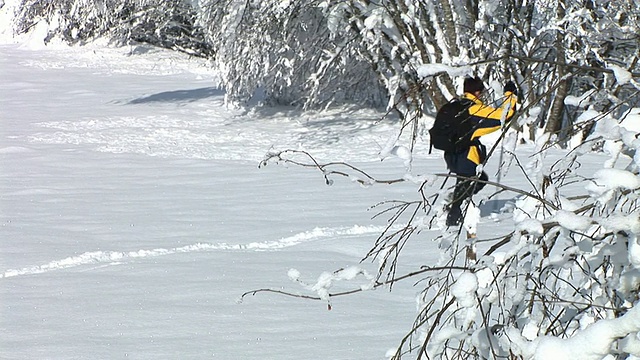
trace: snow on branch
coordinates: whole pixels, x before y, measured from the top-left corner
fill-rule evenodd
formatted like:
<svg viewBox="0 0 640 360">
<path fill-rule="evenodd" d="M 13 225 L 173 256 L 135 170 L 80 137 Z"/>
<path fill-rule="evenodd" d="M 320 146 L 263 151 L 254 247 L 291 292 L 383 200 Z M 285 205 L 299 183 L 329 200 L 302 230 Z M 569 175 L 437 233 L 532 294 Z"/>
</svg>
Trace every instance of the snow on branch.
<svg viewBox="0 0 640 360">
<path fill-rule="evenodd" d="M 418 66 L 417 71 L 419 78 L 423 79 L 425 78 L 442 74 L 448 74 L 451 78 L 462 77 L 473 74 L 473 68 L 470 66 L 451 66 L 443 64 L 425 64 Z"/>
</svg>

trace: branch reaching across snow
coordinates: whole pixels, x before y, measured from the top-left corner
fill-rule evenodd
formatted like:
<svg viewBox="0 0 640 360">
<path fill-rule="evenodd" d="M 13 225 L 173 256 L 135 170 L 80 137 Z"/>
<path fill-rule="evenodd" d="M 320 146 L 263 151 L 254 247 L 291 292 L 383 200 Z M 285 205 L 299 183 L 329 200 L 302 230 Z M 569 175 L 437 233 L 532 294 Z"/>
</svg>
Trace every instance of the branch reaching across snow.
<svg viewBox="0 0 640 360">
<path fill-rule="evenodd" d="M 457 266 L 441 267 L 428 267 L 426 266 L 421 269 L 395 278 L 384 282 L 372 281 L 355 289 L 339 292 L 332 293 L 328 291 L 329 286 L 333 280 L 352 280 L 356 277 L 350 275 L 363 275 L 370 280 L 374 280 L 364 271 L 356 268 L 352 268 L 348 271 L 343 273 L 344 269 L 337 270 L 334 274 L 324 273 L 319 277 L 319 281 L 315 284 L 307 284 L 300 281 L 300 273 L 294 269 L 289 270 L 288 274 L 291 280 L 301 283 L 306 289 L 319 293 L 316 295 L 308 295 L 273 289 L 255 289 L 241 294 L 239 301 L 242 302 L 246 296 L 261 293 L 273 293 L 298 298 L 309 300 L 327 301 L 331 298 L 354 294 L 360 292 L 377 289 L 378 288 L 391 285 L 397 282 L 412 278 L 425 273 L 432 272 L 460 270 L 460 271 L 471 270 L 470 268 Z M 350 274 L 346 277 L 342 274 Z"/>
</svg>

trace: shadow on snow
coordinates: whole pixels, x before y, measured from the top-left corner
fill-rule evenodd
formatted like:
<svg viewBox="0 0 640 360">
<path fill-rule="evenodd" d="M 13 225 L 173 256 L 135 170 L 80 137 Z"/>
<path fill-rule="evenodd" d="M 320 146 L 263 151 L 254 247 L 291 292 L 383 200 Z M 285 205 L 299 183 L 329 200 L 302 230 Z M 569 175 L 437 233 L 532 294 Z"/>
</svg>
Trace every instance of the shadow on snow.
<svg viewBox="0 0 640 360">
<path fill-rule="evenodd" d="M 159 102 L 193 102 L 208 98 L 223 96 L 226 91 L 213 87 L 202 88 L 187 90 L 179 90 L 163 92 L 142 97 L 130 101 L 126 104 L 141 104 Z"/>
<path fill-rule="evenodd" d="M 481 203 L 478 207 L 481 213 L 480 216 L 482 217 L 486 217 L 492 214 L 499 214 L 503 212 L 509 211 L 508 206 L 515 203 L 516 199 L 495 199 L 493 200 L 487 200 Z"/>
</svg>

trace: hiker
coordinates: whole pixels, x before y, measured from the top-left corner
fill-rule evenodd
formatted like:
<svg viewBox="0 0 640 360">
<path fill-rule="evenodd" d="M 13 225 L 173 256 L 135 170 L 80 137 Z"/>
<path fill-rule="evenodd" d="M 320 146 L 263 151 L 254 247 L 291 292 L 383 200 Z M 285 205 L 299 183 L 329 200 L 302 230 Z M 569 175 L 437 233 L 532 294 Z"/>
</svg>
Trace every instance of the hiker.
<svg viewBox="0 0 640 360">
<path fill-rule="evenodd" d="M 465 111 L 465 121 L 470 121 L 470 130 L 465 139 L 465 148 L 455 152 L 445 152 L 444 156 L 448 169 L 458 176 L 446 221 L 446 226 L 455 226 L 459 225 L 463 217 L 461 206 L 464 200 L 479 192 L 484 187 L 485 183 L 476 181 L 472 178 L 476 178 L 482 181 L 488 181 L 488 176 L 483 170 L 478 174 L 478 165 L 483 164 L 486 159 L 486 147 L 479 141 L 480 137 L 496 131 L 500 129 L 504 111 L 509 108 L 504 120 L 509 121 L 513 115 L 517 99 L 517 87 L 512 81 L 508 81 L 504 87 L 504 93 L 505 99 L 499 109 L 484 104 L 480 98 L 485 89 L 482 80 L 476 77 L 467 77 L 464 81 L 462 101 L 468 102 L 468 116 Z"/>
</svg>

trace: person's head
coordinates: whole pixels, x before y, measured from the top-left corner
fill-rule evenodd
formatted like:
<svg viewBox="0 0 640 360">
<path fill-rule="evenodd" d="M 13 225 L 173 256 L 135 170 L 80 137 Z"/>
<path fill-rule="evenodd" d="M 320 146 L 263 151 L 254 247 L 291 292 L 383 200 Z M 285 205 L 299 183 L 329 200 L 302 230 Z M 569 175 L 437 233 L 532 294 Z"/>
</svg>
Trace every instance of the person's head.
<svg viewBox="0 0 640 360">
<path fill-rule="evenodd" d="M 482 92 L 483 92 L 485 88 L 483 83 L 481 79 L 477 77 L 468 77 L 464 79 L 463 92 L 468 93 L 475 95 L 477 97 L 479 97 Z"/>
</svg>

